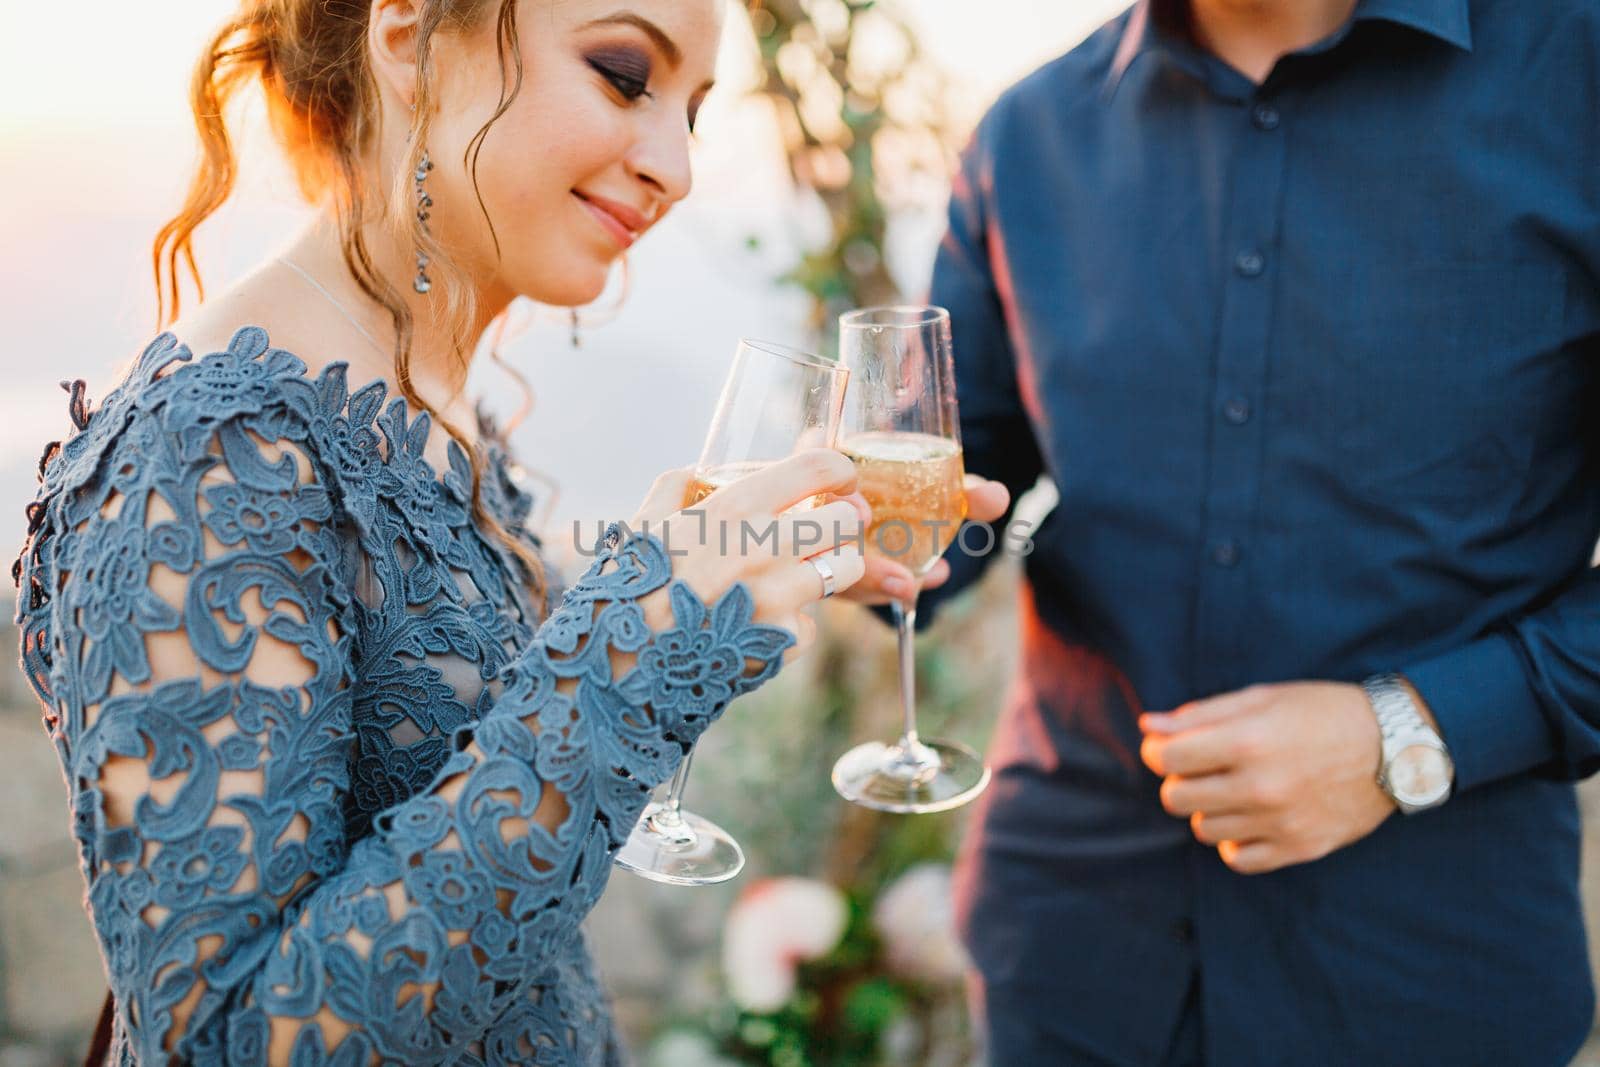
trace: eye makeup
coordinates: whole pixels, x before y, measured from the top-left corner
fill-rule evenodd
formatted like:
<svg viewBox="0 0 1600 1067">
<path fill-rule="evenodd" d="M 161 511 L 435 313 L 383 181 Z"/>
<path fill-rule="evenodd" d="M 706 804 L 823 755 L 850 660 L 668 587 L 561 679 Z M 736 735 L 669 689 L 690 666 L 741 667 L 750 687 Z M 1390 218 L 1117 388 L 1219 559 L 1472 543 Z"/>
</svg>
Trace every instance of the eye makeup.
<svg viewBox="0 0 1600 1067">
<path fill-rule="evenodd" d="M 631 101 L 643 96 L 651 96 L 647 89 L 652 71 L 650 57 L 635 49 L 620 46 L 612 48 L 596 48 L 585 53 L 585 61 L 610 84 L 625 99 Z"/>
</svg>

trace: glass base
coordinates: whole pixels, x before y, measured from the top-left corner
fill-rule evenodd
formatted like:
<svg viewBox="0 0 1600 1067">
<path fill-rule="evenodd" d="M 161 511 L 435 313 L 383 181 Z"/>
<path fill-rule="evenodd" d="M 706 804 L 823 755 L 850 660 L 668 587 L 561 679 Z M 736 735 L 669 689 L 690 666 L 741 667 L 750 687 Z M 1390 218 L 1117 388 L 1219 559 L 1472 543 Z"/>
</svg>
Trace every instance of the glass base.
<svg viewBox="0 0 1600 1067">
<path fill-rule="evenodd" d="M 733 879 L 742 869 L 746 861 L 741 847 L 728 833 L 707 819 L 680 809 L 676 819 L 664 818 L 667 806 L 658 802 L 647 806 L 629 838 L 614 859 L 616 865 L 647 879 L 668 884 L 691 885 L 714 884 Z"/>
<path fill-rule="evenodd" d="M 910 750 L 880 742 L 868 742 L 846 752 L 835 764 L 831 776 L 835 790 L 846 800 L 870 809 L 898 813 L 934 813 L 958 808 L 976 798 L 987 786 L 991 773 L 976 752 L 959 742 L 926 739 Z"/>
</svg>

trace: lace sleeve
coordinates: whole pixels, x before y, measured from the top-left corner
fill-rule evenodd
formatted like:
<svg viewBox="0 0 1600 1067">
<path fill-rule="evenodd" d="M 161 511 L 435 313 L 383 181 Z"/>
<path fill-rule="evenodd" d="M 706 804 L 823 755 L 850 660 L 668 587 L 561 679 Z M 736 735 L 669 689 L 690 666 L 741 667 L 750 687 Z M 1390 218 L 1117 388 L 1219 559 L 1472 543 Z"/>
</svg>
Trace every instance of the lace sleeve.
<svg viewBox="0 0 1600 1067">
<path fill-rule="evenodd" d="M 428 789 L 378 814 L 368 835 L 347 845 L 342 810 L 352 735 L 351 600 L 340 580 L 339 508 L 303 423 L 268 403 L 200 416 L 131 407 L 95 413 L 100 449 L 73 482 L 36 507 L 23 564 L 24 661 L 46 704 L 46 721 L 63 762 L 90 907 L 116 997 L 119 1040 L 136 1063 L 453 1063 L 544 972 L 600 895 L 619 847 L 653 787 L 670 775 L 686 748 L 732 699 L 773 675 L 793 635 L 753 621 L 748 591 L 736 584 L 709 608 L 681 581 L 667 591 L 677 625 L 652 632 L 639 600 L 671 581 L 670 557 L 652 535 L 611 540 L 504 675 L 499 699 L 478 723 L 455 732 L 451 755 Z M 498 1050 L 505 1061 L 543 1062 L 532 1048 Z"/>
</svg>

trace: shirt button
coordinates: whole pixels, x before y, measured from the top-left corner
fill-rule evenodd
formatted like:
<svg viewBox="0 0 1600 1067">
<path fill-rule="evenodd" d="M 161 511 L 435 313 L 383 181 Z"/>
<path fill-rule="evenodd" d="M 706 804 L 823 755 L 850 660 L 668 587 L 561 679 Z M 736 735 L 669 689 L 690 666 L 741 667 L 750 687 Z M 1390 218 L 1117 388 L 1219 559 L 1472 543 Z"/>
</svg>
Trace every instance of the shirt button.
<svg viewBox="0 0 1600 1067">
<path fill-rule="evenodd" d="M 1244 277 L 1252 278 L 1260 275 L 1264 269 L 1264 258 L 1261 253 L 1253 250 L 1248 250 L 1239 252 L 1234 262 L 1237 273 Z"/>
<path fill-rule="evenodd" d="M 1193 942 L 1195 937 L 1195 929 L 1193 921 L 1187 917 L 1174 921 L 1172 928 L 1172 937 L 1180 944 L 1189 944 Z"/>
<path fill-rule="evenodd" d="M 1239 546 L 1233 539 L 1227 539 L 1217 542 L 1212 546 L 1210 555 L 1213 562 L 1217 565 L 1223 567 L 1232 567 L 1239 559 Z"/>
<path fill-rule="evenodd" d="M 1248 421 L 1251 411 L 1248 399 L 1241 396 L 1236 396 L 1227 400 L 1223 407 L 1223 414 L 1227 421 L 1235 425 L 1241 425 Z"/>
<path fill-rule="evenodd" d="M 1252 116 L 1253 123 L 1259 130 L 1270 131 L 1276 129 L 1280 122 L 1280 115 L 1277 109 L 1270 104 L 1259 104 L 1253 109 Z"/>
</svg>

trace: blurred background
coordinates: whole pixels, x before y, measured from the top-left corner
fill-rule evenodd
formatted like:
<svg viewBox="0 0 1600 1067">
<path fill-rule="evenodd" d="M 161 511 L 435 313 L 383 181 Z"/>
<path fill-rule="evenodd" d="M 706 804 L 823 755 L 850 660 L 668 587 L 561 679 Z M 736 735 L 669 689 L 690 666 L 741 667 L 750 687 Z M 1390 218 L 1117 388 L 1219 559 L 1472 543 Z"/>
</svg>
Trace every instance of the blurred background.
<svg viewBox="0 0 1600 1067">
<path fill-rule="evenodd" d="M 693 463 L 736 340 L 746 335 L 825 349 L 839 309 L 922 293 L 942 227 L 949 163 L 988 104 L 1010 82 L 1080 41 L 1127 0 L 907 0 L 866 4 L 837 0 L 769 0 L 752 13 L 731 8 L 717 85 L 697 125 L 694 193 L 631 254 L 630 285 L 586 312 L 578 348 L 564 313 L 523 306 L 502 353 L 532 384 L 535 406 L 513 438 L 530 475 L 550 550 L 575 575 L 573 526 L 629 515 L 660 469 Z M 711 888 L 662 887 L 619 872 L 587 927 L 639 1060 L 648 1066 L 963 1065 L 975 1062 L 960 989 L 961 955 L 949 928 L 948 868 L 963 816 L 881 817 L 841 803 L 826 779 L 833 758 L 858 739 L 892 736 L 896 721 L 893 632 L 851 604 L 825 605 L 818 649 L 739 706 L 702 744 L 687 802 L 743 841 L 751 863 L 735 883 Z M 202 43 L 231 7 L 223 0 L 162 0 L 161 5 L 0 3 L 0 376 L 0 499 L 10 502 L 18 543 L 40 449 L 70 429 L 61 379 L 87 378 L 91 401 L 156 332 L 148 249 L 155 232 L 178 205 L 195 155 L 185 87 Z M 0 675 L 0 1067 L 78 1064 L 104 990 L 100 961 L 84 914 L 57 762 L 20 674 Z M 1012 667 L 1015 560 L 1002 560 L 917 643 L 924 729 L 983 746 Z M 198 232 L 196 247 L 207 284 L 219 290 L 277 247 L 305 215 L 254 108 L 241 115 L 243 168 L 236 197 Z M 1587 788 L 1586 896 L 1594 917 L 1600 900 L 1600 792 Z M 481 359 L 472 384 L 506 417 L 517 410 L 519 387 Z M 604 381 L 611 425 L 595 426 L 590 389 Z M 1041 514 L 1053 497 L 1041 484 L 1025 506 Z"/>
</svg>

